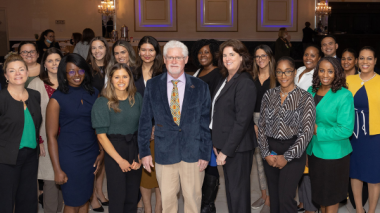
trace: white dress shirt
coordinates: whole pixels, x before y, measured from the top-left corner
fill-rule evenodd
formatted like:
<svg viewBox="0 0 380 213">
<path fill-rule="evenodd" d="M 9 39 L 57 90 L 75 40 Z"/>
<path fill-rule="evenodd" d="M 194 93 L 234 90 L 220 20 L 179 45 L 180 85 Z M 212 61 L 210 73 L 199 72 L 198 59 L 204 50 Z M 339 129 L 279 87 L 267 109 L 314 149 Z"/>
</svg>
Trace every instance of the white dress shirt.
<svg viewBox="0 0 380 213">
<path fill-rule="evenodd" d="M 213 121 L 214 107 L 216 99 L 217 99 L 220 94 L 220 93 L 226 84 L 226 80 L 228 79 L 226 79 L 221 86 L 217 92 L 212 102 L 212 106 L 211 117 L 211 121 L 209 127 L 211 129 L 212 129 Z"/>
<path fill-rule="evenodd" d="M 301 80 L 299 80 L 299 78 L 302 73 L 306 68 L 307 67 L 303 66 L 299 68 L 298 67 L 296 75 L 294 80 L 296 85 L 304 90 L 306 90 L 307 91 L 310 86 L 312 86 L 313 75 L 314 73 L 314 69 L 307 73 L 303 74 Z"/>
</svg>

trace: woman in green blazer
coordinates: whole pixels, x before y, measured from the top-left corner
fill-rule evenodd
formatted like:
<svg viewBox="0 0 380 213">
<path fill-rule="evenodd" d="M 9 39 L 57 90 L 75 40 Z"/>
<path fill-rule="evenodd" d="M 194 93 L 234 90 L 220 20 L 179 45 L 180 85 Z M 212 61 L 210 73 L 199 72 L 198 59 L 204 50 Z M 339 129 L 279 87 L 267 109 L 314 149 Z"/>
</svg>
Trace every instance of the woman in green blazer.
<svg viewBox="0 0 380 213">
<path fill-rule="evenodd" d="M 323 212 L 338 212 L 339 202 L 347 197 L 349 174 L 349 155 L 352 151 L 352 149 L 349 138 L 352 134 L 354 126 L 355 114 L 352 94 L 347 88 L 344 71 L 337 59 L 330 57 L 320 59 L 313 75 L 313 85 L 307 90 L 313 95 L 316 107 L 316 122 L 314 130 L 314 135 L 308 146 L 307 150 L 312 190 L 312 197 L 313 201 L 321 206 Z"/>
</svg>

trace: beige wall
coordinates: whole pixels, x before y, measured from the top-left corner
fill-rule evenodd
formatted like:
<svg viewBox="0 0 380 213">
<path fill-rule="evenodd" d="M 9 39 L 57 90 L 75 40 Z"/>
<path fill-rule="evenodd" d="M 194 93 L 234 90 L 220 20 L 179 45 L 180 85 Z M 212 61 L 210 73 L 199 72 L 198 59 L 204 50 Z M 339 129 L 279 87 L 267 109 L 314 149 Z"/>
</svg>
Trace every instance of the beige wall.
<svg viewBox="0 0 380 213">
<path fill-rule="evenodd" d="M 84 28 L 88 27 L 93 29 L 97 35 L 101 35 L 101 16 L 97 12 L 97 6 L 101 0 L 0 0 L 0 7 L 6 7 L 8 12 L 8 18 L 9 34 L 10 40 L 17 40 L 34 39 L 34 34 L 39 34 L 44 30 L 49 28 L 55 30 L 57 39 L 70 39 L 72 32 L 82 32 Z M 134 0 L 116 0 L 117 16 L 116 22 L 118 31 L 124 23 L 129 27 L 129 35 L 137 39 L 145 35 L 151 35 L 155 37 L 159 40 L 178 39 L 185 40 L 196 40 L 202 38 L 213 38 L 222 40 L 232 38 L 244 40 L 272 41 L 277 38 L 277 32 L 256 32 L 256 0 L 238 0 L 238 32 L 196 32 L 196 0 L 177 0 L 177 14 L 178 28 L 177 32 L 134 32 Z M 310 21 L 314 26 L 314 10 L 315 0 L 298 0 L 298 31 L 290 33 L 293 41 L 300 41 L 302 38 L 302 30 L 306 21 Z M 55 24 L 55 20 L 65 20 L 66 24 L 62 25 Z M 354 0 L 330 0 L 330 2 L 336 1 L 345 2 L 351 2 Z M 380 0 L 368 0 L 363 2 L 380 2 Z"/>
<path fill-rule="evenodd" d="M 55 31 L 56 35 L 56 39 L 66 39 L 70 38 L 73 32 L 82 32 L 84 28 L 88 27 L 94 30 L 95 34 L 101 35 L 101 16 L 97 12 L 97 4 L 101 1 L 95 0 L 0 0 L 0 7 L 6 7 L 8 12 L 8 18 L 9 34 L 10 40 L 27 40 L 34 39 L 34 34 L 41 34 L 41 32 L 47 29 L 51 29 Z M 55 20 L 65 20 L 65 24 L 55 24 Z"/>
</svg>

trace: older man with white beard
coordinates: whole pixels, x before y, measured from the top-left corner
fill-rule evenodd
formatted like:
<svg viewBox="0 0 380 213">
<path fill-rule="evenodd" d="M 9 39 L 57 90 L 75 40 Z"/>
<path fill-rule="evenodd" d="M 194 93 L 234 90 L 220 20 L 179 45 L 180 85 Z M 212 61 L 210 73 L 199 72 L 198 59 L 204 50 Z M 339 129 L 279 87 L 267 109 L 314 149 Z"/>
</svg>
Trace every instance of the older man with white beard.
<svg viewBox="0 0 380 213">
<path fill-rule="evenodd" d="M 211 100 L 207 84 L 201 80 L 184 73 L 184 67 L 188 60 L 188 49 L 184 44 L 178 41 L 172 40 L 167 43 L 164 47 L 164 60 L 168 72 L 160 75 L 148 81 L 146 86 L 138 133 L 139 153 L 145 170 L 151 173 L 151 167 L 156 167 L 156 174 L 161 193 L 162 199 L 163 213 L 178 213 L 178 203 L 177 194 L 181 186 L 185 202 L 184 205 L 185 212 L 192 213 L 199 213 L 201 208 L 202 188 L 204 176 L 204 171 L 207 166 L 210 159 L 212 146 L 211 136 L 209 128 Z M 155 142 L 155 165 L 153 165 L 149 144 L 152 128 L 152 120 L 154 120 L 155 126 L 154 136 Z"/>
</svg>

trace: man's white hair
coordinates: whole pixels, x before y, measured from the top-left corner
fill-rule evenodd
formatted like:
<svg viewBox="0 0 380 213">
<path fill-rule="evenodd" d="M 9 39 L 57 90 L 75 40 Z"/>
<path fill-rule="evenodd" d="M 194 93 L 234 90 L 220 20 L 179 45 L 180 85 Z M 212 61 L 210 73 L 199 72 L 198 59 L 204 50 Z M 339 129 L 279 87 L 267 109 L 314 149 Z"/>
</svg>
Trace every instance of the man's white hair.
<svg viewBox="0 0 380 213">
<path fill-rule="evenodd" d="M 179 41 L 175 40 L 170 40 L 170 41 L 166 43 L 164 47 L 163 52 L 164 58 L 167 54 L 168 49 L 175 48 L 180 48 L 182 49 L 182 53 L 184 57 L 187 57 L 188 55 L 188 50 L 187 46 L 183 43 Z"/>
</svg>

